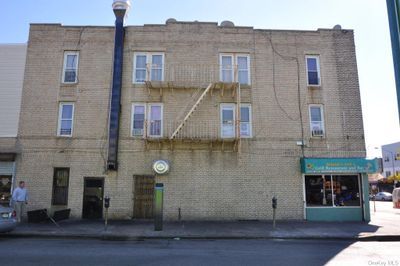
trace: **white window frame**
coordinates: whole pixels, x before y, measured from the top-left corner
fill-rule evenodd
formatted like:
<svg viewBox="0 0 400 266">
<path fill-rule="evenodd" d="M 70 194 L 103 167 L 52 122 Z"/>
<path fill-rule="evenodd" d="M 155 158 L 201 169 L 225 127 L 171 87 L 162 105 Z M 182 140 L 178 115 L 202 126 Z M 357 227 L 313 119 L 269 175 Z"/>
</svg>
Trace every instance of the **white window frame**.
<svg viewBox="0 0 400 266">
<path fill-rule="evenodd" d="M 147 107 L 146 103 L 134 103 L 132 104 L 131 117 L 131 137 L 144 137 L 146 133 L 146 123 L 147 111 Z M 133 133 L 134 127 L 133 129 L 134 123 L 135 106 L 136 108 L 137 106 L 141 106 L 144 107 L 144 118 L 143 133 L 140 135 L 134 135 Z"/>
<path fill-rule="evenodd" d="M 147 112 L 147 116 L 145 120 L 148 122 L 147 129 L 147 136 L 153 138 L 162 138 L 163 136 L 164 119 L 163 108 L 163 104 L 161 103 L 149 103 L 148 105 Z M 151 114 L 151 107 L 153 107 L 154 106 L 160 106 L 161 108 L 161 122 L 160 135 L 151 135 L 151 120 L 150 122 Z"/>
<path fill-rule="evenodd" d="M 235 77 L 234 76 L 234 70 L 235 60 L 233 54 L 229 54 L 223 53 L 224 54 L 220 54 L 219 60 L 220 76 L 220 81 L 223 82 L 229 83 L 230 82 L 234 82 Z M 224 69 L 223 67 L 222 58 L 224 57 L 230 57 L 232 62 L 230 68 L 231 68 L 230 70 L 232 79 L 232 81 L 224 81 L 223 78 L 223 71 L 228 71 L 229 69 Z"/>
<path fill-rule="evenodd" d="M 240 137 L 243 138 L 252 138 L 252 111 L 251 104 L 243 103 L 244 104 L 240 104 L 240 108 L 248 108 L 249 110 L 249 122 L 247 122 L 249 125 L 249 136 L 246 136 L 242 135 L 241 124 L 243 123 L 240 119 Z M 240 114 L 241 116 L 241 112 L 240 110 Z"/>
<path fill-rule="evenodd" d="M 320 56 L 318 55 L 306 55 L 305 59 L 306 59 L 305 63 L 306 67 L 307 83 L 308 86 L 313 87 L 320 87 L 321 85 L 321 77 L 320 60 Z M 309 57 L 311 59 L 316 59 L 317 69 L 318 80 L 318 84 L 309 84 L 309 76 L 308 61 Z"/>
<path fill-rule="evenodd" d="M 310 129 L 311 137 L 325 137 L 326 134 L 325 125 L 324 108 L 322 104 L 310 104 L 309 107 L 309 113 Z M 321 121 L 320 121 L 323 134 L 321 135 L 314 135 L 313 132 L 313 124 L 311 113 L 311 108 L 315 107 L 313 108 L 317 107 L 320 108 L 321 116 Z"/>
<path fill-rule="evenodd" d="M 151 78 L 153 69 L 152 58 L 154 55 L 158 55 L 162 56 L 162 68 L 161 66 L 162 72 L 161 77 L 161 81 L 164 81 L 165 73 L 165 53 L 159 52 L 135 52 L 133 56 L 133 83 L 136 84 L 144 84 L 144 82 L 137 81 L 136 78 L 136 62 L 137 56 L 146 56 L 146 71 L 145 80 L 147 81 L 151 81 Z"/>
<path fill-rule="evenodd" d="M 240 83 L 243 85 L 251 85 L 251 81 L 250 68 L 250 63 L 251 65 L 250 59 L 250 55 L 248 54 L 236 54 L 235 59 L 236 65 L 239 66 L 238 63 L 238 57 L 246 57 L 247 59 L 247 69 L 248 75 L 247 73 L 248 83 Z M 238 71 L 238 73 L 237 80 L 238 78 L 237 82 L 239 82 L 239 68 Z"/>
<path fill-rule="evenodd" d="M 235 138 L 236 136 L 236 104 L 232 103 L 221 103 L 220 106 L 220 137 L 223 139 L 228 139 Z M 225 136 L 223 132 L 224 132 L 223 127 L 223 110 L 225 109 L 232 109 L 233 113 L 233 134 L 228 136 Z"/>
<path fill-rule="evenodd" d="M 79 59 L 79 51 L 64 51 L 63 71 L 62 74 L 62 83 L 67 84 L 73 84 L 78 83 L 78 77 Z M 75 81 L 71 82 L 65 81 L 65 74 L 67 70 L 67 59 L 68 55 L 75 55 L 76 57 L 76 70 L 75 68 L 76 73 L 75 77 Z"/>
<path fill-rule="evenodd" d="M 74 118 L 75 104 L 72 102 L 60 102 L 59 105 L 58 123 L 57 132 L 57 136 L 62 137 L 72 137 L 73 133 L 74 125 Z M 71 133 L 67 135 L 68 134 L 61 134 L 61 132 L 62 116 L 63 106 L 67 105 L 72 105 L 72 118 L 67 120 L 71 120 Z"/>
<path fill-rule="evenodd" d="M 251 67 L 250 54 L 238 53 L 240 54 L 234 53 L 220 53 L 219 58 L 219 63 L 220 81 L 228 83 L 233 82 L 239 82 L 239 74 L 235 77 L 235 68 L 238 67 L 238 57 L 246 57 L 248 66 L 247 70 L 248 74 L 248 83 L 241 83 L 241 85 L 251 85 Z M 232 61 L 231 69 L 232 81 L 223 81 L 222 76 L 223 70 L 229 70 L 227 69 L 223 69 L 222 58 L 224 57 L 231 57 Z M 239 73 L 239 71 L 237 68 L 238 72 Z"/>
</svg>

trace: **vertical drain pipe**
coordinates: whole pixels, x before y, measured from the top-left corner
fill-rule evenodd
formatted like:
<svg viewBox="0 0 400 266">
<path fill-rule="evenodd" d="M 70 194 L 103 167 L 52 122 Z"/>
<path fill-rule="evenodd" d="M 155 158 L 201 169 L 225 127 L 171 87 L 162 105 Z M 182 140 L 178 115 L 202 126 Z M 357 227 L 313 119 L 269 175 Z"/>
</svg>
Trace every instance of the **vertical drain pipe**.
<svg viewBox="0 0 400 266">
<path fill-rule="evenodd" d="M 116 18 L 115 25 L 115 34 L 113 66 L 113 75 L 112 90 L 109 120 L 109 128 L 108 142 L 109 144 L 108 151 L 107 170 L 117 170 L 118 164 L 117 158 L 118 154 L 119 125 L 121 106 L 121 97 L 122 77 L 123 59 L 124 37 L 124 18 L 128 11 L 130 6 L 130 0 L 114 0 L 112 6 Z"/>
</svg>

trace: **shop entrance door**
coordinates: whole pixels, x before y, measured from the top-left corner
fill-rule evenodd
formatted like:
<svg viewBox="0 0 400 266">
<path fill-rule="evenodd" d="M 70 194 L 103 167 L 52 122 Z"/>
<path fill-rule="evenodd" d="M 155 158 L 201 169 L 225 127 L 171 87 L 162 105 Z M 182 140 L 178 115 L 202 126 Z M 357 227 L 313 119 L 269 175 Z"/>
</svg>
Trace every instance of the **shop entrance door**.
<svg viewBox="0 0 400 266">
<path fill-rule="evenodd" d="M 12 188 L 12 175 L 0 175 L 0 205 L 5 206 L 9 206 L 11 200 Z"/>
<path fill-rule="evenodd" d="M 134 176 L 134 208 L 133 215 L 134 213 L 134 218 L 139 219 L 153 219 L 153 207 L 154 191 L 154 187 L 155 183 L 154 176 Z"/>
<path fill-rule="evenodd" d="M 103 204 L 104 182 L 104 178 L 85 178 L 84 183 L 83 207 L 82 218 L 87 219 L 101 219 L 103 216 Z"/>
</svg>

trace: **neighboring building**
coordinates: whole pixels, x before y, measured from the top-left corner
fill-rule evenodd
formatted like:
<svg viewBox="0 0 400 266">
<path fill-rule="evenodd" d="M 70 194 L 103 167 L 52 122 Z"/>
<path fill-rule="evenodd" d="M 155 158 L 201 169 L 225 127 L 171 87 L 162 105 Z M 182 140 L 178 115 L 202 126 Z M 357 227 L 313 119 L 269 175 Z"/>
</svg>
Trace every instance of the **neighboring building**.
<svg viewBox="0 0 400 266">
<path fill-rule="evenodd" d="M 400 142 L 396 142 L 396 143 L 389 144 L 381 146 L 382 155 L 383 167 L 383 174 L 386 178 L 393 175 L 400 175 Z"/>
<path fill-rule="evenodd" d="M 17 178 L 26 180 L 30 193 L 30 209 L 45 208 L 52 210 L 71 208 L 71 216 L 78 218 L 102 218 L 103 196 L 111 196 L 110 218 L 152 218 L 154 183 L 164 183 L 164 218 L 170 220 L 272 219 L 271 198 L 278 197 L 277 219 L 340 220 L 369 220 L 367 172 L 374 172 L 374 162 L 365 160 L 365 148 L 353 31 L 339 28 L 310 31 L 280 30 L 258 30 L 251 27 L 236 27 L 231 23 L 179 22 L 171 18 L 163 25 L 125 26 L 125 39 L 122 44 L 117 28 L 115 59 L 113 55 L 115 27 L 93 26 L 64 26 L 57 24 L 32 24 L 30 29 L 18 140 L 21 150 L 17 165 Z M 166 175 L 155 175 L 151 164 L 159 158 L 170 163 L 170 172 Z M 123 57 L 121 98 L 119 103 L 118 64 Z M 123 43 L 123 54 L 120 59 L 118 49 Z"/>
<path fill-rule="evenodd" d="M 20 110 L 20 106 L 26 56 L 27 44 L 0 44 L 0 130 L 0 205 L 9 205 L 10 196 L 12 188 L 15 171 L 16 143 Z"/>
</svg>

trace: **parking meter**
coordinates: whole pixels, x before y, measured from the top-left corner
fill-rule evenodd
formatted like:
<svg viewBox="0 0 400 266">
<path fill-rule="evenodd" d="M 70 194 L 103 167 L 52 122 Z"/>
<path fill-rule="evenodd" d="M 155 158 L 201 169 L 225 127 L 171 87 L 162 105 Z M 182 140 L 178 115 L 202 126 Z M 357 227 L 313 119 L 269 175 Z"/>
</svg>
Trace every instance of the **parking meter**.
<svg viewBox="0 0 400 266">
<path fill-rule="evenodd" d="M 275 209 L 277 208 L 277 198 L 274 196 L 272 199 L 272 208 Z"/>
<path fill-rule="evenodd" d="M 106 210 L 105 211 L 105 228 L 103 229 L 107 230 L 108 222 L 108 209 L 110 206 L 110 197 L 108 196 L 107 195 L 104 199 L 104 206 Z"/>
<path fill-rule="evenodd" d="M 104 200 L 104 206 L 107 210 L 110 206 L 110 197 L 108 196 L 106 196 Z"/>
</svg>

